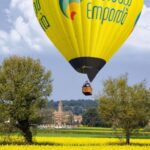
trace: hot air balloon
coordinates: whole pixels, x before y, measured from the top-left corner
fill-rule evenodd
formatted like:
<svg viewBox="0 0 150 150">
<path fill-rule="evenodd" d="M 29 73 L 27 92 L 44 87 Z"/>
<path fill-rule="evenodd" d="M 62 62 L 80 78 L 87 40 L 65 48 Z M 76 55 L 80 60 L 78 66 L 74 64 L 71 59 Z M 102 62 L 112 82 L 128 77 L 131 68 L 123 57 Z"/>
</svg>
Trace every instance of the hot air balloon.
<svg viewBox="0 0 150 150">
<path fill-rule="evenodd" d="M 49 38 L 54 44 L 61 53 L 72 66 L 75 70 L 81 73 L 87 74 L 88 77 L 91 83 L 97 74 L 103 67 L 112 57 L 126 40 L 132 32 L 140 16 L 142 10 L 143 4 L 143 0 L 33 0 L 34 8 L 37 18 L 41 26 Z"/>
</svg>

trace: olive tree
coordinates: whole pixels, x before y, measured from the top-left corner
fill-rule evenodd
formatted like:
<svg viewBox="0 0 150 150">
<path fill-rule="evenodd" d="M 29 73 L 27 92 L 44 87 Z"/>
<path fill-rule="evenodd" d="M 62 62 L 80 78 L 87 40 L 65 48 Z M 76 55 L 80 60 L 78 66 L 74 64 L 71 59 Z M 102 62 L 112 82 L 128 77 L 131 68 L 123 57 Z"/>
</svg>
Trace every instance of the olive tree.
<svg viewBox="0 0 150 150">
<path fill-rule="evenodd" d="M 0 114 L 8 117 L 4 117 L 6 118 L 1 120 L 8 123 L 20 130 L 25 139 L 27 143 L 32 143 L 32 133 L 31 128 L 36 122 L 39 119 L 40 115 L 39 110 L 46 104 L 47 100 L 50 95 L 52 90 L 51 79 L 51 73 L 50 71 L 46 71 L 46 69 L 41 65 L 39 60 L 33 60 L 32 58 L 28 57 L 24 57 L 12 56 L 12 57 L 5 59 L 2 64 L 0 68 L 0 111 L 4 112 Z"/>
<path fill-rule="evenodd" d="M 99 109 L 101 117 L 105 122 L 117 128 L 122 128 L 125 134 L 126 138 L 126 144 L 130 144 L 130 137 L 132 133 L 134 130 L 139 128 L 140 127 L 140 123 L 143 122 L 144 124 L 148 123 L 148 122 L 150 118 L 150 91 L 146 86 L 145 81 L 143 81 L 139 83 L 132 86 L 128 85 L 128 78 L 125 74 L 125 76 L 121 76 L 120 78 L 116 79 L 109 78 L 108 80 L 104 81 L 104 86 L 103 93 L 99 98 Z"/>
</svg>

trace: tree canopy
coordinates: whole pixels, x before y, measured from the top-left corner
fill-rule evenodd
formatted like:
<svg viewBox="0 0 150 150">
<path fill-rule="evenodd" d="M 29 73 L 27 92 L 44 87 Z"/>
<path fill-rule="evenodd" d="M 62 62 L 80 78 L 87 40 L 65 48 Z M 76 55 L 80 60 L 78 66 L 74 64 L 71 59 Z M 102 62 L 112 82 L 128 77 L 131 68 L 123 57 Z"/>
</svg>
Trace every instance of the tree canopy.
<svg viewBox="0 0 150 150">
<path fill-rule="evenodd" d="M 85 113 L 83 115 L 83 122 L 82 120 L 83 125 L 85 125 L 91 127 L 98 127 L 103 126 L 103 124 L 100 118 L 100 116 L 97 109 L 95 108 L 91 108 L 87 109 Z"/>
<path fill-rule="evenodd" d="M 150 118 L 150 90 L 146 87 L 146 83 L 147 82 L 143 81 L 137 84 L 130 86 L 128 83 L 128 77 L 129 76 L 125 75 L 119 78 L 115 79 L 110 78 L 104 82 L 104 86 L 103 93 L 99 98 L 99 109 L 101 116 L 102 119 L 107 123 L 117 128 L 123 128 L 124 131 L 126 136 L 126 143 L 129 144 L 130 142 L 130 137 L 134 129 L 138 129 L 140 126 L 141 122 L 144 124 L 148 123 L 148 122 Z"/>
<path fill-rule="evenodd" d="M 4 118 L 2 121 L 3 123 L 8 124 L 8 123 L 15 127 L 19 129 L 25 138 L 25 139 L 28 143 L 32 143 L 32 133 L 30 129 L 30 127 L 34 125 L 39 118 L 39 110 L 46 104 L 47 100 L 50 95 L 52 90 L 51 79 L 51 73 L 50 71 L 46 71 L 46 69 L 41 65 L 39 60 L 33 60 L 32 58 L 28 57 L 23 57 L 13 56 L 9 58 L 4 60 L 4 61 L 0 67 L 0 107 L 1 111 L 0 115 Z"/>
</svg>

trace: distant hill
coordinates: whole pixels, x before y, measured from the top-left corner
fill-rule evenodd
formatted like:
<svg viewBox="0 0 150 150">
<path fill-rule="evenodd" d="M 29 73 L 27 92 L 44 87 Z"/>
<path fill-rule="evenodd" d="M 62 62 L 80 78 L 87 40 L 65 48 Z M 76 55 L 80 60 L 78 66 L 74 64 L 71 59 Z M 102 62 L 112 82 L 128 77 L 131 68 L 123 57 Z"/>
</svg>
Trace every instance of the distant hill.
<svg viewBox="0 0 150 150">
<path fill-rule="evenodd" d="M 80 99 L 82 100 L 62 100 L 63 106 L 63 110 L 66 111 L 71 111 L 75 114 L 80 114 L 82 115 L 87 109 L 92 108 L 96 108 L 97 106 L 97 102 L 93 100 L 84 100 Z M 49 101 L 48 104 L 48 108 L 54 108 L 52 109 L 57 110 L 59 101 Z"/>
</svg>

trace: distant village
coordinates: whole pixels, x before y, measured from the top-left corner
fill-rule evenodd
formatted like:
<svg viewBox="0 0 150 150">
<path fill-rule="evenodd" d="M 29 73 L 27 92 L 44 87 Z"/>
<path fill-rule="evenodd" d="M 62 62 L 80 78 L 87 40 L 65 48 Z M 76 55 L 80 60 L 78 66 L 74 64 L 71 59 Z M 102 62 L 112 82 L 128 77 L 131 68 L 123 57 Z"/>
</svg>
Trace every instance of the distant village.
<svg viewBox="0 0 150 150">
<path fill-rule="evenodd" d="M 47 122 L 40 125 L 39 124 L 39 128 L 72 128 L 80 126 L 82 123 L 82 115 L 79 115 L 75 114 L 71 111 L 64 111 L 63 106 L 63 102 L 60 100 L 58 104 L 58 106 L 57 110 L 54 110 L 51 114 L 51 116 L 50 116 L 52 120 L 50 121 L 52 122 Z"/>
</svg>

